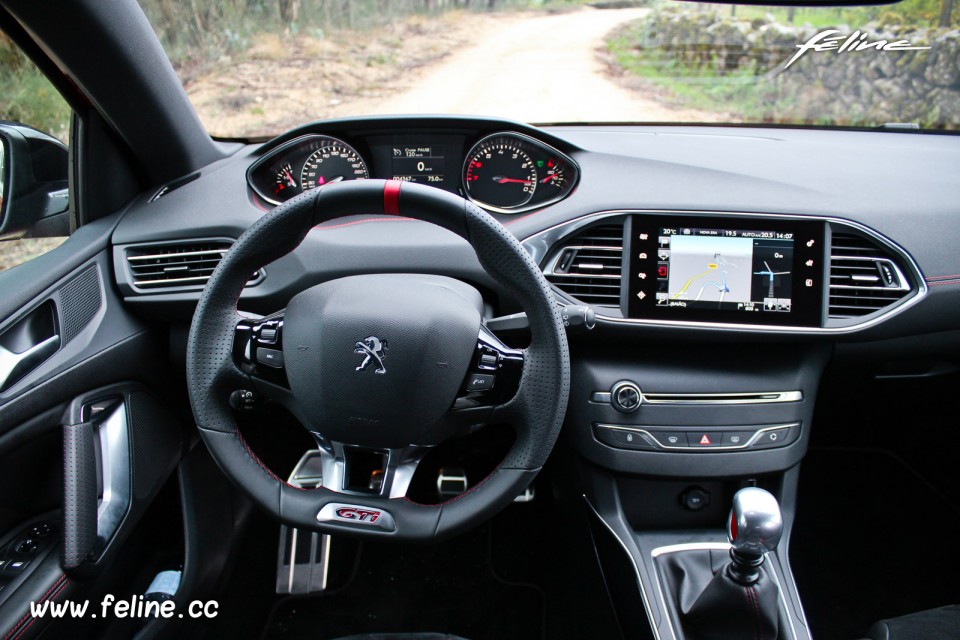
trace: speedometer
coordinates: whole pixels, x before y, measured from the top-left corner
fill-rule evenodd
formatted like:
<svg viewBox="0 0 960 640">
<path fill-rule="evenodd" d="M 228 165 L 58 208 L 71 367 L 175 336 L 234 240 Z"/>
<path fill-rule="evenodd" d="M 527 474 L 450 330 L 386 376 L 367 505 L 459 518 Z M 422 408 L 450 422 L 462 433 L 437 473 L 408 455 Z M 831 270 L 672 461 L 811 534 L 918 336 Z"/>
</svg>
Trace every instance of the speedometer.
<svg viewBox="0 0 960 640">
<path fill-rule="evenodd" d="M 247 174 L 248 184 L 261 199 L 270 204 L 280 204 L 305 191 L 333 182 L 344 180 L 365 179 L 370 177 L 367 163 L 354 147 L 340 139 L 324 135 L 308 134 L 277 147 L 262 157 L 251 166 Z"/>
<path fill-rule="evenodd" d="M 369 178 L 369 172 L 364 161 L 354 149 L 345 143 L 331 138 L 328 143 L 315 150 L 305 161 L 302 169 L 300 178 L 302 191 L 318 187 L 328 183 L 344 180 Z"/>
<path fill-rule="evenodd" d="M 530 201 L 536 190 L 538 183 L 538 174 L 536 164 L 525 149 L 523 141 L 511 136 L 500 135 L 486 138 L 475 145 L 468 155 L 465 167 L 464 180 L 465 189 L 468 196 L 482 206 L 504 209 L 510 209 L 524 205 Z"/>
</svg>

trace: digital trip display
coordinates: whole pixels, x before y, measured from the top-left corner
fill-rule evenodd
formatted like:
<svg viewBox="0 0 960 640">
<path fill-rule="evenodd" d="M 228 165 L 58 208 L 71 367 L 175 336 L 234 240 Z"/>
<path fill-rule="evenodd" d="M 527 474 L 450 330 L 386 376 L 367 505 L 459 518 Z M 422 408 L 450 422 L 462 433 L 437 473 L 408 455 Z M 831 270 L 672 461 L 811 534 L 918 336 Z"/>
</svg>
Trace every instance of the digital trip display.
<svg viewBox="0 0 960 640">
<path fill-rule="evenodd" d="M 629 309 L 631 317 L 767 324 L 816 325 L 821 321 L 823 274 L 823 224 L 808 221 L 756 220 L 739 229 L 725 226 L 728 220 L 713 218 L 680 218 L 655 220 L 636 215 L 632 227 L 631 277 Z"/>
<path fill-rule="evenodd" d="M 393 180 L 414 182 L 438 186 L 444 182 L 446 161 L 443 153 L 430 146 L 402 146 L 396 145 L 392 147 L 391 174 Z"/>
</svg>

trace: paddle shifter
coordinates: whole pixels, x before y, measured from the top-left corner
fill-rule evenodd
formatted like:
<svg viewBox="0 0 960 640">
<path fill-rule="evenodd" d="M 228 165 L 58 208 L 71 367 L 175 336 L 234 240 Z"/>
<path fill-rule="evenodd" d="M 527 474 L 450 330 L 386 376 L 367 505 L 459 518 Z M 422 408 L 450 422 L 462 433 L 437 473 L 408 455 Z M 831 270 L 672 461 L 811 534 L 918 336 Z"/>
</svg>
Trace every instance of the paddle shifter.
<svg viewBox="0 0 960 640">
<path fill-rule="evenodd" d="M 762 489 L 755 487 L 748 487 L 737 492 L 734 497 L 728 524 L 728 539 L 731 545 L 730 556 L 732 561 L 727 567 L 727 573 L 731 579 L 741 585 L 747 586 L 755 584 L 760 576 L 760 569 L 766 553 L 775 549 L 781 537 L 783 525 L 779 504 L 773 495 Z"/>
<path fill-rule="evenodd" d="M 760 488 L 750 487 L 742 489 L 735 494 L 728 522 L 729 560 L 726 553 L 718 550 L 685 550 L 659 556 L 658 565 L 668 598 L 672 598 L 671 609 L 682 632 L 677 635 L 684 640 L 727 640 L 731 638 L 762 638 L 766 640 L 782 640 L 791 638 L 780 604 L 779 588 L 772 574 L 772 568 L 763 566 L 766 553 L 775 549 L 781 537 L 783 525 L 779 505 L 773 495 Z"/>
</svg>

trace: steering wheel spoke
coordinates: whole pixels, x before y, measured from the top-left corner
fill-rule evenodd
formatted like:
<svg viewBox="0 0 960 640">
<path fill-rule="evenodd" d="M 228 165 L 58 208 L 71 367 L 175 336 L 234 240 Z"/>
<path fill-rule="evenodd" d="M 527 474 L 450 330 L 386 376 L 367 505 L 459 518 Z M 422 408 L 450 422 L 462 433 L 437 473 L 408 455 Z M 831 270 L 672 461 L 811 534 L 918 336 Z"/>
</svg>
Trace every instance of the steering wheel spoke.
<svg viewBox="0 0 960 640">
<path fill-rule="evenodd" d="M 289 484 L 303 488 L 324 488 L 354 500 L 376 497 L 391 499 L 405 497 L 418 466 L 432 447 L 412 445 L 407 447 L 375 449 L 328 441 L 316 434 L 320 448 L 306 453 L 296 467 L 289 480 Z"/>
</svg>

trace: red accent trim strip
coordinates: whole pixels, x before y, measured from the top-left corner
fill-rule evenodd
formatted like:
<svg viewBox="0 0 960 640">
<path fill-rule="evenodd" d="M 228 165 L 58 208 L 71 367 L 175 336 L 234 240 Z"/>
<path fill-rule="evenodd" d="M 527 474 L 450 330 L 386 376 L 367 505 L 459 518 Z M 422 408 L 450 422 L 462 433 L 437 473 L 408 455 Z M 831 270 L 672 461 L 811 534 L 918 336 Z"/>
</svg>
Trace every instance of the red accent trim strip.
<svg viewBox="0 0 960 640">
<path fill-rule="evenodd" d="M 395 180 L 387 180 L 384 186 L 384 213 L 387 215 L 400 215 L 400 194 L 402 182 Z"/>
</svg>

